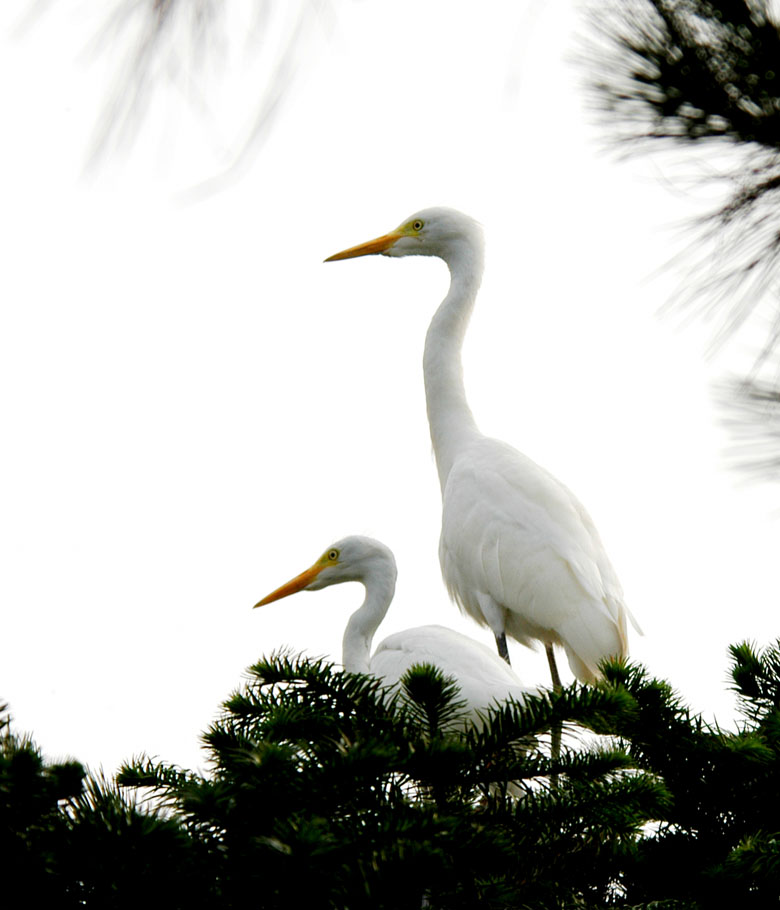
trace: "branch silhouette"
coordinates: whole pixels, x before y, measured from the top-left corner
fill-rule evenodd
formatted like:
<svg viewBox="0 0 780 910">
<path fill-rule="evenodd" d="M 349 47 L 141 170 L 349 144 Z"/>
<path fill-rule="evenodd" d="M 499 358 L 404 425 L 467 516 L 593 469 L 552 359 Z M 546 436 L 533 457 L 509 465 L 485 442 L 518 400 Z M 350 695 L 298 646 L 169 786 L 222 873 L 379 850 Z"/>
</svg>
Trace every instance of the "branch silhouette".
<svg viewBox="0 0 780 910">
<path fill-rule="evenodd" d="M 722 385 L 716 395 L 728 410 L 727 421 L 739 435 L 737 464 L 751 467 L 752 476 L 774 476 L 770 466 L 780 460 L 780 438 L 771 425 L 757 421 L 757 404 L 765 408 L 780 395 L 778 380 L 759 380 L 754 377 L 777 360 L 780 346 L 777 270 L 780 260 L 780 28 L 767 0 L 720 0 L 617 0 L 605 10 L 601 4 L 590 8 L 594 36 L 586 53 L 590 86 L 608 136 L 627 154 L 663 149 L 698 150 L 708 153 L 709 178 L 726 187 L 725 200 L 696 224 L 697 238 L 685 255 L 690 258 L 689 280 L 676 298 L 677 305 L 691 307 L 715 326 L 714 342 L 721 346 L 748 324 L 759 325 L 760 314 L 768 306 L 772 312 L 749 379 Z M 774 448 L 775 457 L 757 456 L 759 449 Z M 745 459 L 746 445 L 754 453 Z M 754 469 L 763 464 L 764 475 Z"/>
</svg>

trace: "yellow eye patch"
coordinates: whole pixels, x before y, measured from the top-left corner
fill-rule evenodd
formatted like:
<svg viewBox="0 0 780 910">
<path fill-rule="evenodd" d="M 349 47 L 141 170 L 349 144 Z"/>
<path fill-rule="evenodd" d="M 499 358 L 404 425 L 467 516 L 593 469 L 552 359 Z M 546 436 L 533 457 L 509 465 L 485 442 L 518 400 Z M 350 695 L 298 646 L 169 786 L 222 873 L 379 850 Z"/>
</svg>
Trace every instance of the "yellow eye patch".
<svg viewBox="0 0 780 910">
<path fill-rule="evenodd" d="M 424 226 L 424 222 L 420 219 L 416 219 L 409 222 L 399 229 L 402 234 L 409 235 L 416 235 L 421 231 Z"/>
</svg>

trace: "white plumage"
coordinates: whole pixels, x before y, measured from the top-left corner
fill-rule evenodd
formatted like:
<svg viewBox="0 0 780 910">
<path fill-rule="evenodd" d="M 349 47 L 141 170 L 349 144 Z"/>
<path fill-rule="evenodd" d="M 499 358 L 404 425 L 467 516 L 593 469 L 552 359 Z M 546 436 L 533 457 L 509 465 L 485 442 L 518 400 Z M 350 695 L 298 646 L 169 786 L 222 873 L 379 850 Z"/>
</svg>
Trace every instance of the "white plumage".
<svg viewBox="0 0 780 910">
<path fill-rule="evenodd" d="M 596 677 L 598 662 L 606 656 L 624 656 L 627 652 L 626 612 L 618 579 L 605 554 L 593 523 L 573 494 L 537 464 L 497 439 L 483 438 L 470 445 L 448 474 L 443 501 L 443 519 L 439 553 L 443 575 L 450 594 L 465 613 L 490 626 L 496 635 L 503 633 L 528 646 L 535 640 L 564 646 L 572 672 L 580 680 L 591 681 Z"/>
<path fill-rule="evenodd" d="M 365 600 L 348 620 L 343 637 L 342 664 L 347 671 L 372 674 L 394 685 L 412 666 L 431 663 L 458 683 L 468 713 L 474 717 L 496 703 L 511 697 L 520 700 L 533 691 L 524 687 L 512 669 L 489 648 L 451 629 L 436 625 L 421 626 L 392 634 L 383 640 L 372 655 L 371 648 L 375 632 L 386 614 L 394 594 L 397 571 L 393 553 L 382 543 L 367 537 L 351 536 L 332 544 L 314 565 L 261 600 L 256 606 L 262 606 L 302 590 L 316 590 L 334 584 L 357 580 L 365 586 Z"/>
<path fill-rule="evenodd" d="M 393 232 L 330 257 L 335 260 L 376 253 L 392 256 L 425 255 L 443 258 L 452 274 L 449 291 L 434 315 L 426 336 L 424 363 L 426 398 L 432 440 L 441 487 L 443 506 L 439 553 L 443 577 L 451 596 L 463 611 L 494 632 L 500 653 L 508 662 L 507 635 L 528 646 L 540 640 L 546 647 L 554 684 L 559 684 L 552 646 L 564 647 L 573 674 L 584 682 L 598 678 L 601 659 L 627 655 L 627 618 L 634 622 L 624 602 L 621 587 L 590 516 L 572 493 L 544 469 L 508 445 L 480 434 L 467 403 L 462 377 L 461 348 L 483 273 L 483 238 L 480 226 L 466 215 L 445 207 L 418 211 Z M 516 393 L 510 390 L 506 400 L 515 401 Z"/>
</svg>

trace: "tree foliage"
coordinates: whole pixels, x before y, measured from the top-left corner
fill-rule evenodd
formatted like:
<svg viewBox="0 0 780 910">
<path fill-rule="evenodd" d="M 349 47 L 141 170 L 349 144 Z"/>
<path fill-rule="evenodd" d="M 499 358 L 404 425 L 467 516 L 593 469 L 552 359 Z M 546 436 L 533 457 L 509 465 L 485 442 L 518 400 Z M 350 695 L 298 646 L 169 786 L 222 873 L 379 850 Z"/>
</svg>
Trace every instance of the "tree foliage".
<svg viewBox="0 0 780 910">
<path fill-rule="evenodd" d="M 2 742 L 0 835 L 14 885 L 59 907 L 135 907 L 152 892 L 169 907 L 282 907 L 365 908 L 764 907 L 780 895 L 780 796 L 776 788 L 780 759 L 780 644 L 759 652 L 746 644 L 732 647 L 733 677 L 743 717 L 734 733 L 707 724 L 684 705 L 668 683 L 652 678 L 640 666 L 608 664 L 605 683 L 595 688 L 578 686 L 496 706 L 475 724 L 464 715 L 455 685 L 430 666 L 414 669 L 397 691 L 370 677 L 338 672 L 328 663 L 280 654 L 256 663 L 203 738 L 209 761 L 207 772 L 195 773 L 141 756 L 124 766 L 113 783 L 88 774 L 76 763 L 48 765 L 30 742 L 5 731 Z M 549 758 L 550 731 L 559 723 L 565 726 L 564 748 L 558 761 Z"/>
<path fill-rule="evenodd" d="M 180 822 L 147 807 L 139 809 L 125 791 L 98 776 L 88 774 L 78 761 L 47 763 L 31 739 L 13 734 L 5 705 L 0 710 L 0 848 L 4 865 L 3 883 L 4 907 L 28 906 L 118 908 L 138 907 L 152 892 L 171 907 L 199 907 L 197 843 L 191 839 Z"/>
<path fill-rule="evenodd" d="M 652 835 L 641 840 L 623 879 L 629 905 L 674 900 L 686 907 L 763 907 L 778 901 L 777 848 L 780 829 L 780 793 L 777 786 L 780 762 L 780 644 L 758 653 L 746 643 L 731 648 L 732 674 L 743 718 L 736 732 L 726 732 L 692 714 L 667 683 L 652 679 L 642 668 L 612 666 L 607 673 L 610 684 L 632 693 L 637 707 L 620 731 L 622 743 L 639 767 L 661 776 L 671 795 L 670 807 Z"/>
<path fill-rule="evenodd" d="M 81 791 L 85 770 L 76 762 L 46 764 L 40 752 L 29 738 L 16 736 L 12 733 L 7 705 L 0 705 L 0 854 L 3 858 L 6 883 L 11 875 L 23 886 L 28 902 L 55 906 L 61 890 L 60 846 L 66 841 L 67 820 L 60 808 L 62 801 L 77 796 Z"/>
<path fill-rule="evenodd" d="M 750 320 L 764 336 L 749 377 L 721 385 L 719 396 L 736 435 L 735 462 L 762 477 L 776 477 L 780 459 L 776 433 L 780 413 L 776 358 L 780 333 L 777 272 L 780 255 L 780 219 L 777 214 L 780 197 L 780 27 L 767 0 L 616 0 L 591 6 L 596 37 L 587 55 L 588 79 L 604 117 L 605 130 L 629 150 L 649 150 L 661 147 L 707 150 L 700 171 L 728 188 L 722 202 L 698 224 L 698 241 L 687 251 L 691 275 L 678 300 L 686 305 L 695 302 L 716 328 L 716 341 L 724 341 Z"/>
<path fill-rule="evenodd" d="M 620 856 L 629 846 L 643 821 L 657 814 L 665 791 L 651 776 L 628 773 L 626 755 L 610 748 L 584 754 L 567 749 L 555 769 L 537 741 L 558 720 L 604 728 L 633 706 L 625 692 L 571 689 L 558 696 L 544 694 L 522 706 L 509 702 L 476 727 L 463 720 L 455 686 L 430 666 L 411 672 L 401 693 L 388 692 L 377 679 L 335 672 L 328 664 L 278 656 L 251 667 L 249 683 L 227 701 L 223 717 L 205 734 L 214 773 L 202 778 L 179 775 L 167 765 L 147 762 L 124 768 L 121 783 L 146 788 L 184 816 L 189 829 L 203 840 L 214 860 L 220 891 L 231 907 L 262 888 L 264 906 L 383 907 L 460 907 L 553 906 L 569 900 L 603 900 Z M 549 787 L 552 770 L 558 771 L 558 787 Z"/>
<path fill-rule="evenodd" d="M 619 64 L 617 68 L 596 67 L 592 83 L 601 90 L 604 105 L 619 118 L 617 126 L 624 138 L 637 140 L 646 138 L 667 139 L 696 143 L 709 139 L 727 138 L 738 143 L 753 142 L 767 149 L 780 150 L 780 35 L 766 0 L 621 0 L 608 6 L 608 17 L 602 18 L 599 30 L 616 53 L 608 62 Z"/>
</svg>

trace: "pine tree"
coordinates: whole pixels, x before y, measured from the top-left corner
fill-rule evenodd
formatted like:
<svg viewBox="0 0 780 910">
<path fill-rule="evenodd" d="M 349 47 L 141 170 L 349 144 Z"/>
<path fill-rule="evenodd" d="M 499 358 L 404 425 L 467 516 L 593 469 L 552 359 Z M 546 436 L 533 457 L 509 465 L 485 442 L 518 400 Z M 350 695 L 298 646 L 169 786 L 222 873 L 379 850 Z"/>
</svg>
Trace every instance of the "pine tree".
<svg viewBox="0 0 780 910">
<path fill-rule="evenodd" d="M 707 172 L 729 188 L 724 202 L 699 224 L 699 242 L 688 251 L 691 271 L 681 304 L 698 303 L 708 320 L 719 327 L 716 339 L 723 342 L 754 315 L 764 320 L 766 339 L 749 375 L 722 383 L 717 392 L 735 436 L 734 462 L 763 478 L 776 479 L 780 473 L 780 388 L 776 382 L 780 316 L 776 278 L 780 254 L 780 219 L 777 214 L 780 197 L 780 29 L 768 0 L 618 0 L 606 6 L 602 2 L 591 6 L 596 38 L 587 57 L 588 75 L 608 133 L 625 149 L 642 152 L 658 148 L 695 149 L 707 153 Z"/>
<path fill-rule="evenodd" d="M 138 807 L 116 785 L 87 773 L 78 761 L 48 763 L 30 738 L 12 733 L 6 705 L 0 707 L 0 853 L 3 859 L 3 907 L 47 906 L 61 909 L 89 907 L 111 910 L 135 909 L 153 895 L 172 910 L 217 905 L 201 901 L 209 892 L 209 877 L 201 877 L 196 844 L 177 820 L 165 817 L 153 806 Z"/>
<path fill-rule="evenodd" d="M 780 828 L 780 793 L 777 786 L 780 765 L 780 651 L 777 645 L 759 656 L 746 644 L 732 647 L 732 676 L 741 698 L 742 720 L 736 732 L 723 731 L 691 713 L 667 683 L 649 677 L 641 667 L 608 667 L 609 684 L 632 694 L 638 710 L 621 721 L 622 745 L 641 769 L 662 778 L 672 797 L 664 818 L 639 844 L 623 871 L 621 880 L 629 906 L 644 906 L 660 900 L 690 908 L 764 907 L 778 899 L 777 841 Z"/>
<path fill-rule="evenodd" d="M 661 815 L 666 791 L 655 777 L 634 771 L 623 751 L 605 747 L 583 752 L 566 749 L 558 763 L 551 763 L 540 741 L 557 721 L 608 733 L 617 718 L 633 711 L 633 701 L 624 691 L 574 688 L 497 708 L 477 727 L 463 718 L 454 685 L 431 667 L 411 672 L 401 693 L 388 692 L 377 679 L 338 672 L 325 662 L 278 656 L 252 666 L 248 684 L 227 701 L 223 717 L 205 734 L 213 772 L 204 776 L 188 774 L 160 763 L 142 762 L 124 768 L 121 783 L 148 789 L 184 822 L 211 859 L 224 907 L 240 906 L 260 894 L 265 908 L 299 905 L 314 907 L 507 907 L 602 906 L 612 890 L 625 854 L 633 849 L 642 824 Z"/>
<path fill-rule="evenodd" d="M 251 667 L 247 683 L 226 702 L 222 715 L 203 736 L 211 763 L 204 774 L 141 758 L 125 766 L 115 783 L 87 774 L 78 763 L 47 764 L 30 740 L 10 734 L 6 718 L 0 753 L 0 843 L 7 858 L 4 895 L 12 908 L 39 897 L 56 907 L 135 908 L 151 894 L 171 908 L 289 907 L 456 908 L 667 908 L 766 907 L 780 895 L 780 642 L 761 652 L 745 643 L 732 648 L 732 677 L 740 700 L 741 722 L 734 733 L 707 724 L 684 705 L 668 683 L 650 677 L 642 667 L 609 663 L 603 686 L 567 689 L 497 706 L 475 724 L 464 716 L 456 687 L 431 666 L 412 670 L 400 691 L 386 689 L 378 679 L 339 672 L 324 662 L 278 654 Z M 567 731 L 560 760 L 549 758 L 549 732 L 560 722 Z"/>
<path fill-rule="evenodd" d="M 7 705 L 0 705 L 0 855 L 3 859 L 3 891 L 11 906 L 68 906 L 60 901 L 64 893 L 61 879 L 60 848 L 67 835 L 67 822 L 60 809 L 62 801 L 78 796 L 81 790 L 85 773 L 83 767 L 75 761 L 48 765 L 30 738 L 17 736 L 12 732 Z"/>
</svg>

